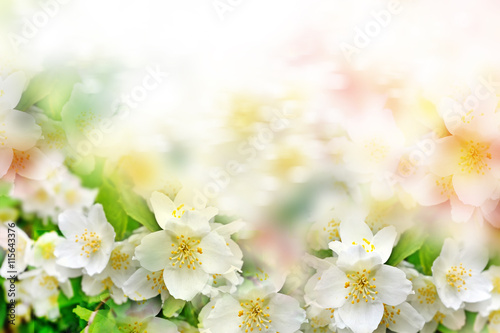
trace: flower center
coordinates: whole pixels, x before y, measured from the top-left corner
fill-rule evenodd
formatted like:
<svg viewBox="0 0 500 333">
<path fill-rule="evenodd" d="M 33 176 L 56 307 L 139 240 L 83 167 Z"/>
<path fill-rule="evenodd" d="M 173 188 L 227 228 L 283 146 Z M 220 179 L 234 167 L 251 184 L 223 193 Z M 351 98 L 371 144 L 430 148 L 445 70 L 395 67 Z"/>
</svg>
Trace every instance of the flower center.
<svg viewBox="0 0 500 333">
<path fill-rule="evenodd" d="M 42 255 L 43 258 L 48 260 L 49 259 L 54 258 L 54 251 L 55 247 L 53 243 L 46 243 L 40 246 L 40 247 Z"/>
<path fill-rule="evenodd" d="M 110 277 L 107 277 L 107 278 L 101 281 L 101 284 L 102 282 L 104 288 L 108 290 L 110 290 L 110 288 L 114 285 Z"/>
<path fill-rule="evenodd" d="M 449 198 L 451 197 L 451 195 L 455 193 L 453 186 L 452 180 L 452 176 L 449 176 L 445 177 L 440 177 L 442 178 L 436 180 L 435 184 L 438 189 L 440 189 L 440 194 L 445 196 Z"/>
<path fill-rule="evenodd" d="M 446 316 L 446 315 L 438 311 L 435 315 L 434 314 L 433 320 L 436 321 L 436 322 L 441 324 Z"/>
<path fill-rule="evenodd" d="M 495 277 L 493 280 L 493 288 L 492 292 L 500 294 L 500 277 Z"/>
<path fill-rule="evenodd" d="M 371 284 L 370 277 L 371 271 L 365 269 L 361 272 L 356 272 L 351 274 L 347 274 L 347 278 L 351 281 L 345 282 L 345 288 L 350 288 L 350 293 L 344 298 L 351 299 L 351 303 L 354 304 L 355 302 L 359 303 L 362 298 L 368 303 L 368 299 L 375 300 L 374 295 L 378 295 L 378 291 L 376 291 L 376 285 Z M 372 283 L 377 278 L 371 278 Z"/>
<path fill-rule="evenodd" d="M 335 219 L 331 219 L 328 223 L 327 227 L 324 227 L 323 230 L 328 232 L 329 237 L 329 240 L 338 240 L 340 239 L 339 230 L 340 221 L 338 221 Z"/>
<path fill-rule="evenodd" d="M 181 218 L 182 217 L 186 210 L 187 209 L 184 209 L 185 204 L 182 204 L 177 207 L 177 208 L 172 211 L 172 216 L 173 216 L 177 218 Z"/>
<path fill-rule="evenodd" d="M 446 275 L 447 283 L 452 287 L 456 288 L 459 293 L 463 287 L 463 290 L 467 290 L 467 288 L 463 286 L 466 284 L 465 278 L 466 280 L 468 274 L 469 278 L 471 275 L 471 271 L 469 268 L 469 272 L 464 268 L 462 263 L 461 262 L 459 266 L 452 266 L 448 271 Z"/>
<path fill-rule="evenodd" d="M 178 263 L 180 268 L 186 264 L 188 268 L 196 269 L 195 264 L 196 263 L 200 265 L 203 263 L 197 258 L 197 253 L 202 254 L 203 252 L 201 247 L 197 247 L 198 244 L 200 244 L 200 240 L 193 239 L 190 237 L 186 237 L 182 235 L 177 237 L 178 242 L 177 249 L 171 251 L 172 256 L 168 258 L 173 262 L 171 265 L 175 267 Z M 173 242 L 172 247 L 176 246 Z"/>
<path fill-rule="evenodd" d="M 123 269 L 127 270 L 129 265 L 130 265 L 129 256 L 130 258 L 129 254 L 125 253 L 122 252 L 116 249 L 112 251 L 112 252 L 110 260 L 111 261 L 111 265 L 114 270 L 121 270 L 123 266 Z"/>
<path fill-rule="evenodd" d="M 127 324 L 129 325 L 119 327 L 120 331 L 128 333 L 140 333 L 140 332 L 144 333 L 148 333 L 148 331 L 146 330 L 142 331 L 145 327 L 142 322 L 135 321 L 133 324 Z"/>
<path fill-rule="evenodd" d="M 26 153 L 27 152 L 21 151 L 13 150 L 13 158 L 11 163 L 10 170 L 13 170 L 17 173 L 21 170 L 26 168 L 26 163 L 28 163 L 31 157 L 30 154 Z"/>
<path fill-rule="evenodd" d="M 363 238 L 363 242 L 360 244 L 367 253 L 372 252 L 376 249 L 375 248 L 374 244 L 373 244 L 365 238 Z M 355 242 L 352 242 L 352 245 L 359 245 Z"/>
<path fill-rule="evenodd" d="M 152 290 L 157 290 L 158 294 L 161 294 L 161 292 L 167 290 L 166 286 L 164 282 L 163 273 L 163 269 L 162 272 L 161 270 L 157 276 L 156 272 L 152 272 L 150 277 L 149 273 L 146 277 L 147 277 L 147 281 L 151 281 L 151 279 L 153 284 L 151 287 Z"/>
<path fill-rule="evenodd" d="M 489 320 L 491 324 L 497 325 L 500 324 L 500 310 L 496 310 L 496 311 L 491 312 L 488 317 Z"/>
<path fill-rule="evenodd" d="M 491 154 L 488 151 L 490 147 L 488 144 L 480 143 L 476 143 L 471 139 L 461 150 L 462 155 L 460 158 L 459 166 L 461 167 L 461 171 L 470 173 L 474 171 L 478 174 L 485 174 L 484 171 L 491 170 L 491 167 L 488 166 L 487 160 L 492 158 Z"/>
<path fill-rule="evenodd" d="M 53 290 L 57 288 L 58 286 L 58 282 L 56 278 L 51 276 L 43 276 L 40 281 L 39 284 L 40 286 L 45 288 L 49 290 Z"/>
<path fill-rule="evenodd" d="M 365 142 L 364 147 L 373 162 L 378 163 L 382 162 L 384 158 L 388 155 L 389 149 L 387 145 L 383 144 L 382 140 L 378 139 L 374 139 L 367 142 Z"/>
<path fill-rule="evenodd" d="M 87 257 L 90 257 L 90 254 L 97 252 L 100 248 L 101 244 L 101 240 L 99 236 L 94 232 L 89 232 L 86 228 L 83 233 L 79 236 L 75 234 L 75 243 L 82 243 L 82 245 L 81 249 L 82 253 L 81 252 L 80 256 L 83 256 L 85 253 Z"/>
<path fill-rule="evenodd" d="M 426 304 L 433 304 L 436 300 L 437 296 L 436 287 L 431 283 L 427 283 L 426 287 L 422 287 L 417 290 L 418 295 L 417 298 L 422 305 L 425 301 Z"/>
<path fill-rule="evenodd" d="M 35 194 L 35 198 L 38 202 L 42 203 L 46 203 L 49 199 L 50 197 L 48 193 L 43 189 L 38 189 Z"/>
<path fill-rule="evenodd" d="M 258 297 L 255 301 L 251 300 L 248 302 L 241 303 L 240 306 L 244 309 L 239 311 L 238 316 L 243 319 L 242 323 L 238 326 L 241 328 L 245 328 L 246 333 L 255 329 L 262 331 L 262 328 L 269 329 L 269 324 L 273 321 L 269 319 L 270 315 L 264 312 L 264 310 L 269 310 L 269 306 L 264 306 L 264 299 Z"/>
<path fill-rule="evenodd" d="M 388 328 L 390 324 L 396 324 L 396 317 L 400 315 L 400 309 L 396 310 L 395 311 L 395 306 L 388 306 L 384 303 L 384 313 L 380 323 L 381 325 L 385 325 L 386 328 Z"/>
</svg>

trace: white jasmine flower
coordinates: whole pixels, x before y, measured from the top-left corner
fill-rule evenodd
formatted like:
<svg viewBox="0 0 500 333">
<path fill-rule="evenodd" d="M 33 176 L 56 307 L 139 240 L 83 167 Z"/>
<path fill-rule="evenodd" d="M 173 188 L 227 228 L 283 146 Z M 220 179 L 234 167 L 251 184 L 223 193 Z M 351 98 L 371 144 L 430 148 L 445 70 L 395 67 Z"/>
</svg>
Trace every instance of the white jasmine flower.
<svg viewBox="0 0 500 333">
<path fill-rule="evenodd" d="M 320 277 L 312 276 L 317 281 L 310 281 L 314 286 L 310 295 L 320 307 L 335 309 L 341 321 L 355 333 L 373 332 L 379 325 L 383 317 L 384 311 L 384 305 L 395 306 L 403 303 L 411 292 L 411 283 L 406 278 L 404 272 L 397 268 L 383 264 L 380 255 L 376 252 L 368 252 L 360 245 L 351 245 L 343 250 L 339 255 L 337 262 L 322 273 Z"/>
<path fill-rule="evenodd" d="M 426 322 L 431 320 L 440 309 L 445 306 L 441 302 L 438 295 L 437 290 L 432 277 L 419 274 L 411 279 L 413 286 L 414 294 L 410 295 L 408 298 L 409 303 L 421 314 Z"/>
<path fill-rule="evenodd" d="M 483 316 L 487 317 L 492 311 L 500 310 L 500 266 L 496 266 L 492 265 L 489 269 L 483 272 L 482 275 L 488 279 L 491 283 L 493 285 L 493 289 L 491 291 L 491 298 L 479 302 L 466 304 L 466 309 L 475 312 L 479 312 Z"/>
<path fill-rule="evenodd" d="M 453 310 L 453 309 L 442 306 L 438 312 L 434 316 L 431 320 L 426 323 L 420 332 L 423 333 L 432 333 L 436 332 L 438 325 L 441 324 L 451 330 L 460 330 L 464 326 L 466 321 L 465 310 L 463 309 Z"/>
<path fill-rule="evenodd" d="M 82 289 L 88 296 L 95 296 L 109 289 L 110 295 L 117 304 L 120 304 L 126 301 L 126 297 L 122 288 L 126 281 L 132 276 L 139 264 L 137 261 L 132 259 L 135 250 L 134 246 L 127 241 L 115 243 L 114 248 L 112 252 L 108 263 L 105 269 L 100 273 L 93 276 L 84 275 L 82 282 Z"/>
<path fill-rule="evenodd" d="M 102 273 L 93 276 L 83 275 L 82 282 L 82 289 L 86 295 L 91 296 L 96 296 L 100 294 L 106 290 L 108 290 L 111 297 L 116 304 L 121 304 L 125 302 L 127 298 L 121 288 L 117 287 L 110 277 L 106 277 L 106 275 Z"/>
<path fill-rule="evenodd" d="M 472 303 L 486 300 L 491 297 L 490 292 L 493 287 L 491 281 L 481 274 L 488 261 L 488 254 L 486 249 L 470 246 L 466 246 L 448 238 L 444 243 L 440 255 L 434 262 L 432 269 L 434 281 L 440 298 L 445 306 L 457 310 L 466 302 Z"/>
<path fill-rule="evenodd" d="M 339 255 L 347 248 L 353 245 L 361 245 L 366 252 L 375 252 L 379 254 L 383 262 L 386 262 L 388 258 L 389 258 L 397 236 L 396 230 L 394 226 L 389 226 L 382 229 L 374 235 L 369 227 L 365 222 L 350 220 L 340 223 L 339 232 L 341 241 L 334 241 L 329 244 L 330 248 Z"/>
<path fill-rule="evenodd" d="M 59 218 L 59 227 L 66 239 L 56 246 L 55 253 L 57 260 L 57 264 L 71 268 L 83 268 L 88 275 L 93 275 L 102 272 L 108 263 L 113 248 L 115 233 L 113 228 L 107 220 L 102 207 L 99 203 L 91 207 L 88 216 L 84 216 L 82 213 L 70 210 L 63 212 Z"/>
<path fill-rule="evenodd" d="M 181 218 L 184 213 L 189 210 L 195 210 L 202 214 L 208 220 L 215 216 L 218 212 L 217 208 L 213 207 L 207 207 L 193 201 L 196 197 L 195 193 L 186 187 L 183 187 L 175 196 L 173 201 L 166 195 L 160 192 L 153 192 L 151 196 L 150 201 L 158 223 L 165 230 L 165 224 L 172 218 Z"/>
<path fill-rule="evenodd" d="M 423 317 L 407 302 L 404 302 L 398 305 L 389 306 L 384 303 L 384 311 L 382 319 L 376 331 L 378 333 L 386 332 L 388 328 L 390 332 L 407 333 L 414 333 L 419 332 L 423 328 L 425 321 Z"/>
<path fill-rule="evenodd" d="M 34 244 L 33 251 L 34 252 L 32 265 L 43 269 L 48 275 L 56 277 L 60 282 L 64 282 L 68 280 L 68 278 L 76 277 L 81 275 L 81 269 L 73 269 L 62 266 L 56 263 L 56 258 L 54 253 L 56 246 L 65 240 L 64 238 L 60 236 L 54 231 L 45 233 L 38 238 Z"/>
<path fill-rule="evenodd" d="M 298 301 L 289 296 L 277 293 L 267 293 L 261 290 L 254 289 L 249 292 L 239 295 L 231 295 L 227 294 L 213 300 L 206 305 L 201 311 L 199 317 L 201 325 L 200 332 L 205 333 L 234 333 L 259 331 L 266 332 L 294 333 L 298 330 L 305 319 L 306 315 L 304 310 L 300 308 Z"/>
<path fill-rule="evenodd" d="M 242 264 L 240 253 L 234 253 L 232 249 L 234 245 L 228 241 L 226 233 L 219 234 L 217 229 L 212 230 L 207 217 L 195 211 L 189 210 L 184 212 L 180 218 L 172 217 L 164 224 L 164 229 L 150 234 L 142 238 L 141 244 L 136 249 L 136 257 L 144 268 L 153 272 L 163 270 L 163 276 L 165 284 L 172 296 L 179 299 L 190 300 L 197 294 L 203 290 L 209 281 L 210 276 L 214 274 L 225 274 L 240 268 Z M 158 204 L 159 201 L 153 200 L 153 207 L 157 218 L 168 218 L 170 208 Z M 232 230 L 231 224 L 230 224 L 223 227 Z M 164 195 L 157 193 L 156 198 Z"/>
<path fill-rule="evenodd" d="M 71 284 L 69 280 L 63 283 L 60 283 L 57 278 L 49 275 L 41 269 L 36 269 L 19 275 L 19 278 L 27 294 L 31 296 L 30 303 L 33 307 L 37 317 L 46 317 L 50 320 L 54 320 L 60 316 L 58 300 L 59 294 L 59 287 L 69 299 L 74 296 Z"/>
</svg>

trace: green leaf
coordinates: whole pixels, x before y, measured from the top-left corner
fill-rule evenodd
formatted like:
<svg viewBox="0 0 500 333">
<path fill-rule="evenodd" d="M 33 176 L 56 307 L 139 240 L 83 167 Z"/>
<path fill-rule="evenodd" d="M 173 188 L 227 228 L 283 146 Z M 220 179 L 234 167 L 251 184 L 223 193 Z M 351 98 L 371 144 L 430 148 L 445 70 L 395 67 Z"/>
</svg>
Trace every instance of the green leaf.
<svg viewBox="0 0 500 333">
<path fill-rule="evenodd" d="M 195 308 L 191 303 L 187 303 L 181 313 L 181 317 L 182 315 L 188 323 L 195 327 L 199 326 L 198 325 L 198 316 Z"/>
<path fill-rule="evenodd" d="M 423 273 L 427 275 L 432 275 L 432 269 L 431 269 L 435 259 L 439 256 L 444 240 L 442 239 L 428 238 L 426 242 L 424 243 L 419 251 L 420 265 L 421 263 Z"/>
<path fill-rule="evenodd" d="M 120 195 L 119 200 L 123 207 L 123 208 L 128 215 L 151 231 L 157 231 L 161 229 L 156 220 L 154 215 L 149 208 L 145 200 L 141 197 L 135 193 L 134 193 L 132 189 L 125 186 L 120 187 Z"/>
<path fill-rule="evenodd" d="M 105 214 L 108 221 L 113 227 L 115 231 L 117 240 L 121 240 L 124 238 L 127 228 L 128 221 L 128 217 L 122 206 L 120 202 L 120 195 L 115 187 L 106 181 L 100 188 L 98 194 L 96 198 L 96 203 L 101 203 L 104 209 Z"/>
<path fill-rule="evenodd" d="M 37 103 L 37 106 L 43 109 L 50 118 L 57 120 L 61 120 L 61 112 L 63 107 L 70 98 L 75 83 L 79 81 L 80 78 L 75 69 L 69 68 L 64 68 L 64 69 L 53 74 L 57 76 L 57 81 L 53 84 L 52 89 L 48 95 Z"/>
<path fill-rule="evenodd" d="M 163 310 L 162 311 L 164 316 L 168 318 L 180 313 L 184 306 L 186 302 L 187 301 L 175 299 L 174 297 L 168 297 L 163 306 Z"/>
<path fill-rule="evenodd" d="M 427 237 L 421 228 L 415 227 L 408 230 L 402 234 L 398 243 L 394 248 L 390 257 L 387 262 L 388 265 L 396 266 L 402 261 L 420 249 L 424 243 Z"/>
<path fill-rule="evenodd" d="M 34 104 L 38 102 L 48 96 L 51 92 L 55 85 L 57 77 L 54 72 L 42 72 L 33 77 L 29 83 L 28 87 L 23 94 L 20 101 L 16 107 L 17 110 L 25 111 Z"/>
<path fill-rule="evenodd" d="M 113 317 L 108 310 L 99 310 L 93 320 L 88 331 L 94 333 L 99 333 L 106 332 L 111 333 L 120 332 L 117 327 L 117 324 Z"/>
<path fill-rule="evenodd" d="M 89 310 L 78 305 L 77 306 L 73 311 L 78 317 L 86 321 L 87 321 L 90 319 L 90 315 L 91 317 L 93 311 Z"/>
</svg>

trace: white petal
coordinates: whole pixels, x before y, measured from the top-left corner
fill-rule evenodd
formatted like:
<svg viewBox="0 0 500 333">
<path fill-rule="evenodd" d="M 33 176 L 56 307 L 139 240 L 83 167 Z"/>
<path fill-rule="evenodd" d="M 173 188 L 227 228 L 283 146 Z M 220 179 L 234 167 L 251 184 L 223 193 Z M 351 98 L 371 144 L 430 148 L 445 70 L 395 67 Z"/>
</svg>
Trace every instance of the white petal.
<svg viewBox="0 0 500 333">
<path fill-rule="evenodd" d="M 75 235 L 80 234 L 87 226 L 87 221 L 85 216 L 80 212 L 72 210 L 67 210 L 59 215 L 59 222 L 58 224 L 59 228 L 65 237 L 69 239 L 73 239 Z"/>
<path fill-rule="evenodd" d="M 99 294 L 105 290 L 105 287 L 102 281 L 87 275 L 83 275 L 82 281 L 81 283 L 82 289 L 85 293 L 86 295 L 91 296 L 95 296 Z"/>
<path fill-rule="evenodd" d="M 373 238 L 372 242 L 375 247 L 375 251 L 381 255 L 382 262 L 386 262 L 390 256 L 397 236 L 396 230 L 394 226 L 388 226 L 379 231 Z"/>
<path fill-rule="evenodd" d="M 342 221 L 339 227 L 339 232 L 342 243 L 349 245 L 355 242 L 359 245 L 363 238 L 364 238 L 371 242 L 373 237 L 372 231 L 366 223 L 358 221 L 348 220 L 344 220 L 346 221 Z"/>
<path fill-rule="evenodd" d="M 230 295 L 226 294 L 220 298 L 209 303 L 202 309 L 199 316 L 201 324 L 205 332 L 218 333 L 239 333 L 240 331 L 239 325 L 242 323 L 238 313 L 241 308 L 239 302 Z"/>
<path fill-rule="evenodd" d="M 377 328 L 382 318 L 384 310 L 383 304 L 379 302 L 362 302 L 351 304 L 350 302 L 346 302 L 342 307 L 338 309 L 339 315 L 344 323 L 355 333 L 371 333 Z"/>
<path fill-rule="evenodd" d="M 156 271 L 163 270 L 169 263 L 169 258 L 171 255 L 171 251 L 177 249 L 177 247 L 171 247 L 172 242 L 172 238 L 167 231 L 161 230 L 145 236 L 142 240 L 140 245 L 135 249 L 135 255 L 143 267 L 151 271 Z"/>
<path fill-rule="evenodd" d="M 11 165 L 13 156 L 13 152 L 11 148 L 0 148 L 0 178 L 4 176 L 7 172 L 9 169 Z"/>
<path fill-rule="evenodd" d="M 157 288 L 155 288 L 153 277 L 160 277 L 162 272 L 151 272 L 143 268 L 139 268 L 125 283 L 123 287 L 123 290 L 126 295 L 133 300 L 140 301 L 148 299 L 157 296 L 161 293 L 161 288 L 159 293 Z M 158 284 L 155 285 L 158 287 Z"/>
<path fill-rule="evenodd" d="M 177 326 L 173 323 L 168 320 L 162 318 L 156 317 L 154 317 L 149 320 L 146 327 L 148 332 L 152 332 L 173 333 L 178 333 Z"/>
<path fill-rule="evenodd" d="M 388 305 L 397 305 L 403 302 L 412 291 L 412 286 L 410 281 L 406 279 L 405 273 L 401 270 L 395 267 L 383 265 L 377 271 L 374 275 L 376 279 L 375 283 L 378 294 L 378 299 Z"/>
<path fill-rule="evenodd" d="M 150 202 L 157 221 L 160 227 L 164 229 L 166 224 L 168 220 L 172 218 L 172 211 L 175 209 L 173 201 L 169 197 L 164 194 L 160 192 L 153 192 L 150 199 Z"/>
<path fill-rule="evenodd" d="M 332 266 L 321 275 L 321 278 L 314 288 L 317 303 L 321 306 L 327 308 L 336 308 L 342 306 L 346 301 L 345 297 L 347 296 L 350 290 L 344 286 L 349 281 L 345 273 L 335 266 Z"/>
<path fill-rule="evenodd" d="M 499 181 L 493 177 L 488 171 L 484 175 L 470 174 L 455 174 L 453 177 L 453 185 L 458 198 L 465 204 L 476 206 L 476 207 L 481 206 L 484 202 L 492 197 Z"/>
<path fill-rule="evenodd" d="M 306 318 L 306 313 L 300 306 L 297 300 L 287 295 L 279 294 L 275 294 L 270 300 L 269 305 L 269 317 L 272 321 L 272 328 L 281 333 L 293 333 L 297 331 Z"/>
<path fill-rule="evenodd" d="M 423 317 L 410 305 L 406 302 L 404 302 L 393 309 L 389 306 L 386 306 L 390 311 L 395 313 L 393 321 L 389 321 L 389 326 L 390 330 L 395 332 L 402 333 L 415 333 L 422 329 L 425 323 Z"/>
<path fill-rule="evenodd" d="M 199 247 L 203 252 L 197 255 L 202 264 L 201 268 L 208 273 L 213 274 L 219 274 L 227 272 L 233 265 L 238 265 L 238 260 L 232 260 L 233 256 L 223 237 L 213 232 L 212 232 L 203 237 L 199 245 Z"/>
<path fill-rule="evenodd" d="M 164 281 L 171 295 L 178 299 L 182 299 L 188 301 L 192 300 L 205 286 L 207 284 L 209 276 L 206 272 L 200 269 L 191 269 L 184 265 L 182 268 L 167 265 L 167 267 L 164 271 Z"/>
</svg>

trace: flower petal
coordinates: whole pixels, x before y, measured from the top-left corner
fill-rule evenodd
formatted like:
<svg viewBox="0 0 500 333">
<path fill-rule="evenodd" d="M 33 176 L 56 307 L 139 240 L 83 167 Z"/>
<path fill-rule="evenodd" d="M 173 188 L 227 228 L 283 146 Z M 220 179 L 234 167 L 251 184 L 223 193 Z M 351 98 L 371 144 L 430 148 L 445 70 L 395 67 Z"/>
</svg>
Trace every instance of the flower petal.
<svg viewBox="0 0 500 333">
<path fill-rule="evenodd" d="M 404 272 L 398 268 L 386 265 L 382 265 L 375 274 L 376 282 L 376 289 L 378 292 L 378 297 L 384 304 L 391 305 L 397 305 L 403 302 L 412 291 L 412 285 L 410 281 L 406 279 L 406 276 Z"/>
<path fill-rule="evenodd" d="M 349 289 L 344 287 L 347 281 L 348 283 L 348 279 L 345 273 L 335 266 L 332 266 L 323 273 L 319 281 L 314 288 L 315 302 L 321 306 L 327 308 L 336 308 L 342 306 L 346 301 L 345 297 L 349 294 Z"/>
<path fill-rule="evenodd" d="M 384 312 L 384 307 L 382 303 L 378 302 L 356 302 L 353 304 L 350 302 L 346 302 L 342 307 L 338 309 L 339 315 L 343 322 L 355 333 L 371 333 L 378 327 Z"/>
<path fill-rule="evenodd" d="M 171 244 L 173 244 L 171 235 L 167 231 L 162 230 L 152 233 L 143 237 L 140 245 L 135 249 L 135 255 L 143 267 L 151 271 L 156 271 L 163 270 L 169 263 L 169 259 L 172 249 Z"/>
<path fill-rule="evenodd" d="M 178 299 L 182 299 L 188 301 L 192 300 L 204 288 L 208 281 L 209 275 L 201 269 L 193 269 L 189 268 L 185 265 L 180 268 L 178 266 L 174 267 L 167 265 L 167 267 L 164 271 L 164 281 L 171 295 Z"/>
<path fill-rule="evenodd" d="M 306 318 L 306 313 L 300 306 L 297 300 L 290 296 L 278 293 L 272 296 L 268 305 L 270 309 L 269 310 L 270 319 L 272 320 L 272 328 L 278 332 L 285 333 L 293 333 L 297 331 Z"/>
</svg>

